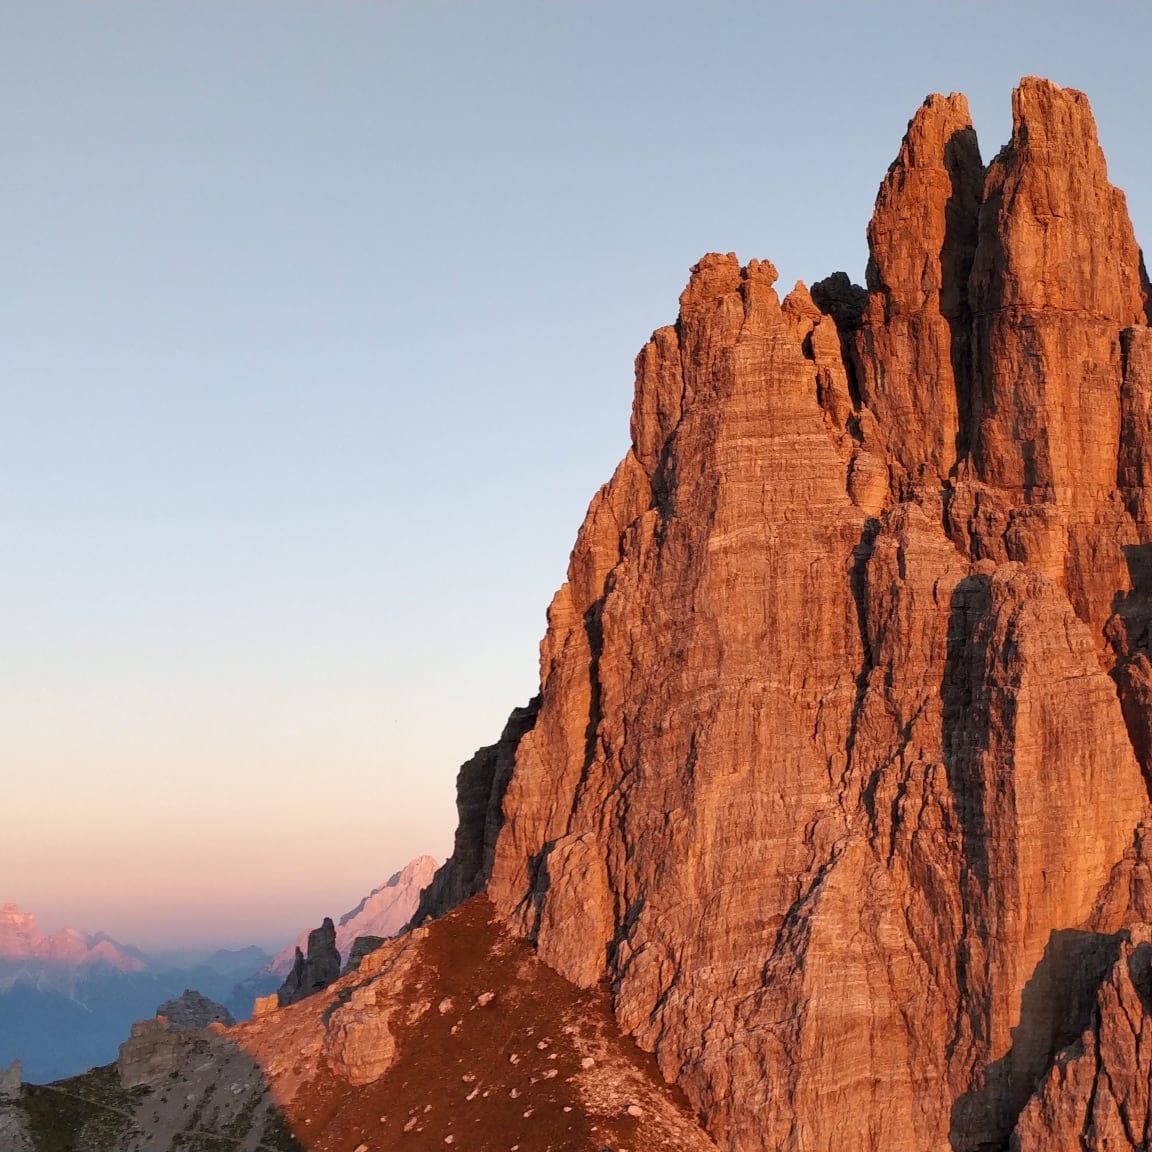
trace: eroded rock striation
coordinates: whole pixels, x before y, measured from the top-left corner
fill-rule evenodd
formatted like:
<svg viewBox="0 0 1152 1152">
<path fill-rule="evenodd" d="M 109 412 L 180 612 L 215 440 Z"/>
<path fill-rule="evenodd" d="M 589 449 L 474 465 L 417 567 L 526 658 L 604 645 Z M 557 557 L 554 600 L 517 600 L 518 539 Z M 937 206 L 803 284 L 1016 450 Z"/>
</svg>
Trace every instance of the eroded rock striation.
<svg viewBox="0 0 1152 1152">
<path fill-rule="evenodd" d="M 610 980 L 617 1020 L 682 1088 L 722 1148 L 803 1152 L 1067 1148 L 1143 1148 L 1149 1132 L 1148 852 L 1143 838 L 1152 750 L 1152 520 L 1149 509 L 1152 367 L 1148 282 L 1121 192 L 1110 185 L 1086 97 L 1030 77 L 1013 94 L 1013 138 L 985 169 L 963 96 L 930 97 L 916 114 L 876 200 L 865 291 L 841 274 L 778 298 L 771 264 L 711 254 L 694 268 L 674 325 L 656 331 L 637 359 L 631 449 L 592 503 L 547 620 L 539 698 L 461 772 L 457 850 L 425 894 L 418 923 L 480 888 L 549 965 L 583 988 Z"/>
</svg>

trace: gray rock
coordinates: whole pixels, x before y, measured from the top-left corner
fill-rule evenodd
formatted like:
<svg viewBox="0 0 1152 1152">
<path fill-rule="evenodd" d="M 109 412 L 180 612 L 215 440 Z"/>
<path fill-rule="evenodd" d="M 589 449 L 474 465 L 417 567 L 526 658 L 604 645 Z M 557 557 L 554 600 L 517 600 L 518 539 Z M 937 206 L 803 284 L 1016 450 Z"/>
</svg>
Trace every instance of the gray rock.
<svg viewBox="0 0 1152 1152">
<path fill-rule="evenodd" d="M 231 1027 L 235 1022 L 234 1016 L 224 1006 L 204 996 L 196 990 L 186 989 L 181 996 L 167 1001 L 159 1006 L 156 1015 L 166 1017 L 172 1029 L 177 1030 L 188 1028 L 204 1028 L 213 1023 L 220 1023 Z"/>
<path fill-rule="evenodd" d="M 36 1152 L 29 1129 L 27 1115 L 22 1108 L 16 1105 L 3 1103 L 0 1097 L 0 1147 L 6 1152 Z"/>
<path fill-rule="evenodd" d="M 325 918 L 321 927 L 309 933 L 307 956 L 297 947 L 292 970 L 277 993 L 279 1005 L 283 1007 L 297 1002 L 325 988 L 340 976 L 340 955 L 335 945 L 336 933 L 332 918 Z"/>
<path fill-rule="evenodd" d="M 351 972 L 357 971 L 364 956 L 382 946 L 386 941 L 386 937 L 368 935 L 357 937 L 353 943 L 341 975 L 346 975 Z"/>
<path fill-rule="evenodd" d="M 181 1048 L 178 1035 L 163 1016 L 136 1022 L 132 1025 L 130 1038 L 120 1046 L 117 1068 L 121 1086 L 128 1089 L 158 1082 L 178 1068 L 180 1062 Z"/>
<path fill-rule="evenodd" d="M 0 1071 L 0 1100 L 7 1099 L 17 1099 L 21 1096 L 22 1076 L 22 1066 L 19 1059 L 15 1059 L 7 1069 Z"/>
</svg>

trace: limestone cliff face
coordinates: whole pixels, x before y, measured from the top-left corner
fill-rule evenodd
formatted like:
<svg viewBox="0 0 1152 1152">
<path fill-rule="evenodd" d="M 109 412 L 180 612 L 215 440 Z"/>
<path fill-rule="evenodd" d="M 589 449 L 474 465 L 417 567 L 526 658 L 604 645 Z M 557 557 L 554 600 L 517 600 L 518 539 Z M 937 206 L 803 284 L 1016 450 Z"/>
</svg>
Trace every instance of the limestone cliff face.
<svg viewBox="0 0 1152 1152">
<path fill-rule="evenodd" d="M 483 886 L 498 909 L 554 969 L 583 987 L 610 980 L 617 1019 L 683 1088 L 722 1148 L 822 1152 L 1074 1147 L 1101 1098 L 1083 1086 L 1108 1072 L 1114 1102 L 1108 1148 L 1141 1146 L 1148 1128 L 1147 977 L 1146 893 L 1136 829 L 1151 816 L 1145 780 L 1152 752 L 1152 531 L 1147 494 L 1152 440 L 1152 358 L 1147 281 L 1121 193 L 1110 185 L 1086 97 L 1031 77 L 1013 95 L 1013 138 L 985 171 L 963 97 L 930 97 L 916 115 L 876 200 L 866 294 L 839 275 L 778 300 L 771 264 L 712 255 L 694 267 L 675 325 L 657 331 L 637 359 L 631 450 L 589 508 L 541 647 L 541 695 L 462 776 L 457 851 L 425 896 L 421 919 Z"/>
</svg>

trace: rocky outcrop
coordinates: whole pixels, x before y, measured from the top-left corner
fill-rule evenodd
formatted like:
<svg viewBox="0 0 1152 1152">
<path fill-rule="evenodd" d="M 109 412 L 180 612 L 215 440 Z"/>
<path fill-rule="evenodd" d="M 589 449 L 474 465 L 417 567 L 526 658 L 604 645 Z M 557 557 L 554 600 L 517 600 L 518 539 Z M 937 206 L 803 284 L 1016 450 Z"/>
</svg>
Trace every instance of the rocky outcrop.
<svg viewBox="0 0 1152 1152">
<path fill-rule="evenodd" d="M 613 1024 L 606 990 L 579 991 L 540 963 L 526 944 L 511 937 L 485 897 L 476 897 L 440 920 L 390 941 L 364 958 L 359 969 L 313 998 L 236 1027 L 228 1034 L 235 1045 L 263 1070 L 276 1104 L 310 1147 L 354 1147 L 362 1138 L 370 1147 L 432 1149 L 447 1145 L 492 1150 L 516 1145 L 573 1149 L 648 1148 L 679 1152 L 708 1152 L 716 1147 L 660 1077 L 652 1058 L 640 1052 Z M 339 1100 L 344 1117 L 332 1107 Z"/>
<path fill-rule="evenodd" d="M 306 954 L 296 947 L 293 967 L 276 995 L 280 1007 L 294 1003 L 325 988 L 340 976 L 341 965 L 340 956 L 335 944 L 336 932 L 331 918 L 325 918 L 320 928 L 309 933 Z"/>
<path fill-rule="evenodd" d="M 345 961 L 342 976 L 359 969 L 360 964 L 364 957 L 384 944 L 387 938 L 372 936 L 357 936 Z"/>
<path fill-rule="evenodd" d="M 418 983 L 414 974 L 425 932 L 408 935 L 394 948 L 375 957 L 362 959 L 356 971 L 360 979 L 333 1008 L 328 1020 L 321 1052 L 329 1068 L 344 1080 L 353 1085 L 369 1084 L 377 1080 L 392 1067 L 399 1053 L 395 1034 L 401 1027 L 414 1025 L 433 1006 L 427 997 L 411 995 Z"/>
<path fill-rule="evenodd" d="M 0 1069 L 0 1100 L 19 1098 L 22 1084 L 22 1070 L 21 1063 L 18 1059 L 13 1061 L 7 1069 Z"/>
<path fill-rule="evenodd" d="M 1139 939 L 1137 830 L 1147 818 L 1152 686 L 1152 591 L 1146 473 L 1152 399 L 1147 283 L 1121 193 L 1111 186 L 1084 95 L 1031 77 L 1013 95 L 1013 138 L 985 171 L 963 97 L 931 97 L 918 112 L 876 198 L 866 292 L 837 275 L 779 300 L 770 263 L 708 255 L 693 270 L 675 325 L 657 331 L 637 359 L 631 450 L 589 508 L 541 644 L 541 696 L 460 774 L 458 850 L 429 889 L 421 913 L 436 913 L 479 884 L 540 957 L 582 988 L 611 980 L 617 1019 L 681 1086 L 720 1144 L 730 1149 L 972 1151 L 1029 1139 L 1069 1108 L 1057 1069 L 1085 1023 L 1098 987 L 1120 987 L 1117 932 Z M 1128 1061 L 1112 1094 L 1138 1119 L 1143 1065 Z"/>
<path fill-rule="evenodd" d="M 52 1147 L 91 1148 L 104 1152 L 134 1152 L 191 1147 L 221 1147 L 286 1152 L 299 1152 L 304 1145 L 295 1140 L 271 1097 L 268 1080 L 259 1063 L 230 1039 L 219 1024 L 206 1029 L 173 1029 L 160 1017 L 135 1024 L 114 1068 L 101 1068 L 41 1089 L 40 1112 L 46 1114 L 51 1103 L 60 1105 L 52 1119 Z M 108 1083 L 105 1073 L 114 1073 L 114 1083 Z"/>
<path fill-rule="evenodd" d="M 480 750 L 460 768 L 457 779 L 457 800 L 458 820 L 453 852 L 450 858 L 428 883 L 411 918 L 413 924 L 420 924 L 430 917 L 438 916 L 483 890 L 491 874 L 497 838 L 502 824 L 502 801 L 513 767 L 520 740 L 535 724 L 540 701 L 537 697 L 525 707 L 513 711 L 498 742 Z"/>
<path fill-rule="evenodd" d="M 366 896 L 352 909 L 340 917 L 335 927 L 335 947 L 349 965 L 357 940 L 362 937 L 383 940 L 398 934 L 411 919 L 420 902 L 423 893 L 437 872 L 437 860 L 425 854 L 415 858 Z M 304 930 L 293 944 L 281 950 L 258 976 L 266 972 L 286 976 L 292 971 L 297 950 L 307 956 L 309 932 Z M 358 952 L 364 954 L 363 945 Z"/>
<path fill-rule="evenodd" d="M 482 895 L 435 922 L 391 940 L 363 958 L 360 969 L 305 1000 L 235 1027 L 174 1030 L 163 1020 L 142 1022 L 125 1048 L 119 1071 L 105 1068 L 38 1090 L 37 1113 L 51 1124 L 52 1147 L 99 1148 L 101 1152 L 217 1146 L 283 1152 L 311 1149 L 409 1149 L 426 1152 L 452 1145 L 487 1152 L 515 1147 L 599 1151 L 606 1148 L 659 1149 L 663 1152 L 717 1152 L 679 1094 L 663 1082 L 653 1057 L 640 1051 L 614 1024 L 607 989 L 579 990 L 541 963 L 526 942 L 511 935 Z M 0 1104 L 0 1133 L 4 1131 L 5 1109 Z"/>
<path fill-rule="evenodd" d="M 132 1025 L 130 1037 L 120 1047 L 117 1069 L 122 1087 L 130 1088 L 158 1082 L 178 1069 L 184 1047 L 179 1034 L 163 1016 L 136 1022 Z"/>
<path fill-rule="evenodd" d="M 430 882 L 437 869 L 437 861 L 428 855 L 416 858 L 363 899 L 356 907 L 341 917 L 338 927 L 327 917 L 320 928 L 302 935 L 296 945 L 277 954 L 267 971 L 286 973 L 286 978 L 274 997 L 257 997 L 254 1011 L 258 1015 L 291 1004 L 328 986 L 341 975 L 340 955 L 347 956 L 345 971 L 354 971 L 366 955 L 404 927 L 419 904 L 422 892 Z"/>
<path fill-rule="evenodd" d="M 22 1109 L 0 1101 L 0 1146 L 7 1152 L 38 1152 L 33 1142 L 26 1114 Z"/>
<path fill-rule="evenodd" d="M 1106 940 L 1114 960 L 1083 1018 L 1084 1031 L 1058 1052 L 1044 1080 L 1021 1113 L 1011 1140 L 1012 1152 L 1100 1152 L 1146 1148 L 1152 1136 L 1152 1111 L 1149 1104 L 1152 1076 L 1152 930 L 1146 925 Z"/>
<path fill-rule="evenodd" d="M 214 1023 L 230 1026 L 236 1022 L 227 1008 L 192 989 L 186 989 L 180 996 L 169 1000 L 160 1005 L 157 1010 L 157 1015 L 166 1018 L 173 1030 L 181 1030 L 187 1028 L 205 1028 Z"/>
</svg>

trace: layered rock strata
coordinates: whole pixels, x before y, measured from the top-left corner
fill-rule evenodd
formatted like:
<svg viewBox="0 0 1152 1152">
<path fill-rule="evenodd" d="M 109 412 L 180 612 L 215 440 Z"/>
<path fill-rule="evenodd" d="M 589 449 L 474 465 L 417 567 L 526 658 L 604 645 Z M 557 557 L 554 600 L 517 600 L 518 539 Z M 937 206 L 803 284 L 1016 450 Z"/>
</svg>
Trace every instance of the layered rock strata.
<svg viewBox="0 0 1152 1152">
<path fill-rule="evenodd" d="M 722 1148 L 811 1152 L 1073 1147 L 1091 1122 L 1112 1134 L 1099 1147 L 1142 1147 L 1148 1130 L 1145 1001 L 1147 867 L 1136 831 L 1149 816 L 1152 680 L 1152 522 L 1149 517 L 1152 362 L 1148 284 L 1121 193 L 1110 185 L 1085 96 L 1031 77 L 1013 95 L 1013 138 L 985 170 L 963 96 L 930 97 L 916 115 L 876 200 L 865 293 L 839 275 L 778 299 L 771 264 L 712 254 L 694 267 L 675 325 L 656 331 L 637 359 L 631 449 L 589 508 L 541 645 L 541 696 L 461 772 L 457 850 L 425 895 L 418 922 L 480 888 L 549 965 L 583 988 L 610 980 L 617 1020 L 682 1088 Z M 1087 1088 L 1108 1073 L 1112 1104 Z"/>
</svg>

